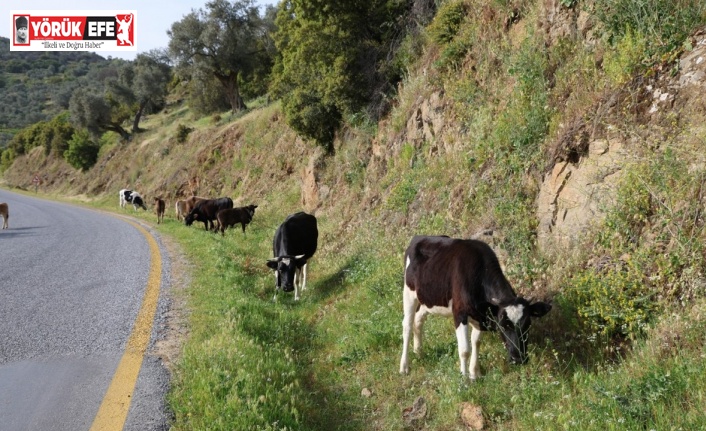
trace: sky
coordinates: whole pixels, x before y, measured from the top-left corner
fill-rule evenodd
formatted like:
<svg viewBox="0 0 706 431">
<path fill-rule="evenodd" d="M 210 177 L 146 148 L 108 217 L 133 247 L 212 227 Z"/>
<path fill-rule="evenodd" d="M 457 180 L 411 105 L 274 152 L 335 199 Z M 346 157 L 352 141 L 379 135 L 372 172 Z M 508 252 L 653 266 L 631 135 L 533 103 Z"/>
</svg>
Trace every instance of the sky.
<svg viewBox="0 0 706 431">
<path fill-rule="evenodd" d="M 12 27 L 13 23 L 11 11 L 58 10 L 136 10 L 136 17 L 135 42 L 137 47 L 137 51 L 102 51 L 97 53 L 105 58 L 109 56 L 133 61 L 137 54 L 149 51 L 156 48 L 166 48 L 169 41 L 166 31 L 170 29 L 173 23 L 179 21 L 193 10 L 203 9 L 208 0 L 69 0 L 1 0 L 0 5 L 0 36 L 11 38 L 13 34 Z M 267 5 L 277 4 L 277 0 L 255 0 L 255 4 L 263 8 Z"/>
</svg>

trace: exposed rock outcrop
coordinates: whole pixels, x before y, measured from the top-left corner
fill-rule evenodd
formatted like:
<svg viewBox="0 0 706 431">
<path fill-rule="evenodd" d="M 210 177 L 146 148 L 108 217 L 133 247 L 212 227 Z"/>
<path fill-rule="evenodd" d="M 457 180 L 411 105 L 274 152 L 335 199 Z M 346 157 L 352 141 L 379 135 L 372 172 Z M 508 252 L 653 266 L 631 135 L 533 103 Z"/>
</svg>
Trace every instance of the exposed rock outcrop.
<svg viewBox="0 0 706 431">
<path fill-rule="evenodd" d="M 605 212 L 611 205 L 621 174 L 621 168 L 629 160 L 623 144 L 616 140 L 598 140 L 589 143 L 588 155 L 582 158 L 579 163 L 563 162 L 557 163 L 544 180 L 538 198 L 538 240 L 540 248 L 546 250 L 554 246 L 568 247 L 581 238 L 581 234 L 593 224 L 602 221 L 605 216 Z"/>
<path fill-rule="evenodd" d="M 537 199 L 538 241 L 540 248 L 546 251 L 556 246 L 566 249 L 580 241 L 588 228 L 601 222 L 613 204 L 623 169 L 632 160 L 626 144 L 614 136 L 609 139 L 594 139 L 588 143 L 588 150 L 583 154 L 579 154 L 578 160 L 569 160 L 565 157 L 560 159 L 545 176 Z M 698 121 L 706 110 L 702 91 L 706 86 L 706 30 L 696 33 L 691 43 L 694 48 L 683 55 L 679 63 L 679 74 L 660 73 L 644 87 L 646 96 L 644 116 L 640 121 L 647 125 L 660 125 L 676 114 L 681 116 L 683 122 Z M 693 165 L 704 165 L 705 159 L 692 161 Z M 689 115 L 694 115 L 693 120 L 689 120 Z"/>
</svg>

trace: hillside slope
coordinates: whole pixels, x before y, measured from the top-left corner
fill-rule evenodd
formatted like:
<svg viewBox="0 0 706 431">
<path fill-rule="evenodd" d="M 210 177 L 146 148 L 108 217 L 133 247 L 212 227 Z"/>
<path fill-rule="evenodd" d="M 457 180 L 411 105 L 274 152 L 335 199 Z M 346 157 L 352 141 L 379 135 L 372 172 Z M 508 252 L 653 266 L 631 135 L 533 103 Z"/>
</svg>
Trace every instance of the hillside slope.
<svg viewBox="0 0 706 431">
<path fill-rule="evenodd" d="M 40 121 L 48 121 L 67 107 L 71 93 L 88 79 L 87 75 L 91 67 L 97 70 L 109 64 L 109 61 L 94 53 L 82 52 L 26 52 L 10 51 L 10 40 L 0 36 L 0 99 L 3 103 L 0 107 L 0 148 L 4 148 L 18 130 Z"/>
<path fill-rule="evenodd" d="M 391 113 L 377 124 L 360 120 L 339 132 L 332 155 L 298 137 L 286 125 L 278 102 L 253 109 L 241 117 L 194 118 L 187 107 L 177 103 L 143 121 L 146 131 L 129 142 L 103 146 L 97 165 L 83 174 L 37 149 L 7 169 L 3 177 L 10 186 L 29 188 L 35 173 L 44 178 L 43 191 L 116 205 L 119 188 L 136 188 L 149 200 L 159 195 L 171 202 L 186 195 L 232 196 L 236 204 L 259 204 L 250 238 L 217 240 L 192 229 L 184 243 L 187 248 L 205 249 L 228 286 L 203 284 L 197 275 L 194 292 L 218 291 L 220 312 L 193 308 L 208 324 L 194 331 L 178 373 L 174 401 L 196 390 L 193 381 L 207 374 L 212 378 L 203 407 L 176 408 L 176 429 L 192 429 L 248 406 L 261 429 L 316 429 L 333 422 L 341 429 L 398 429 L 404 425 L 402 411 L 421 395 L 430 407 L 421 421 L 407 426 L 432 429 L 473 429 L 459 411 L 476 406 L 490 429 L 689 429 L 703 423 L 704 294 L 706 270 L 704 215 L 706 160 L 702 148 L 706 132 L 706 33 L 699 29 L 668 57 L 647 67 L 637 67 L 635 58 L 650 48 L 649 40 L 631 34 L 610 45 L 600 37 L 598 19 L 578 6 L 567 8 L 562 1 L 447 2 L 430 27 L 428 38 L 401 85 Z M 552 300 L 555 309 L 532 329 L 533 359 L 525 370 L 505 366 L 502 347 L 493 334 L 482 347 L 481 361 L 488 378 L 471 387 L 454 379 L 457 360 L 453 336 L 445 322 L 430 328 L 428 356 L 415 362 L 413 376 L 398 379 L 402 252 L 412 235 L 426 233 L 465 237 L 480 234 L 496 249 L 509 279 L 521 295 Z M 271 276 L 252 261 L 266 257 L 273 229 L 285 214 L 304 209 L 321 219 L 321 248 L 317 253 L 312 292 L 300 307 L 285 301 L 280 308 L 271 304 Z M 247 382 L 259 378 L 237 374 L 240 355 L 268 353 L 284 345 L 287 361 L 308 365 L 285 376 L 295 382 L 269 406 Z M 445 17 L 463 9 L 463 21 L 450 37 L 436 38 Z M 291 319 L 292 326 L 280 325 L 270 339 L 252 328 L 274 319 Z M 176 137 L 180 124 L 194 129 L 183 144 Z M 234 339 L 250 347 L 234 353 L 229 346 Z M 241 310 L 256 316 L 254 324 L 243 321 Z M 230 290 L 235 278 L 245 294 Z"/>
</svg>

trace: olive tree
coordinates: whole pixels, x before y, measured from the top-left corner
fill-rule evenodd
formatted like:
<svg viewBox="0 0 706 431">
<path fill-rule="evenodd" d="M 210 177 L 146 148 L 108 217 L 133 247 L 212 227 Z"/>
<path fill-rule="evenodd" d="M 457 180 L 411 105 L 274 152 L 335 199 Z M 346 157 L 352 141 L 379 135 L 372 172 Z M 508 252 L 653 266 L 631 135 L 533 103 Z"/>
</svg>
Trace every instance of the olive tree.
<svg viewBox="0 0 706 431">
<path fill-rule="evenodd" d="M 75 91 L 70 101 L 69 108 L 72 123 L 79 128 L 85 128 L 94 135 L 99 135 L 107 131 L 112 131 L 118 133 L 125 140 L 129 139 L 130 135 L 121 125 L 131 117 L 130 110 L 112 97 L 106 97 L 102 92 L 95 89 L 81 88 Z"/>
<path fill-rule="evenodd" d="M 246 109 L 240 90 L 240 82 L 249 78 L 262 62 L 262 53 L 269 45 L 266 41 L 268 34 L 264 29 L 263 21 L 253 0 L 214 0 L 206 3 L 206 9 L 193 10 L 180 21 L 174 23 L 168 33 L 170 39 L 168 48 L 171 57 L 175 60 L 178 71 L 186 75 L 193 75 L 196 69 L 206 70 L 220 82 L 233 112 L 237 112 Z"/>
<path fill-rule="evenodd" d="M 168 59 L 165 55 L 158 51 L 151 51 L 146 54 L 140 54 L 136 57 L 135 61 L 126 68 L 125 73 L 121 75 L 121 80 L 130 90 L 131 95 L 130 97 L 136 105 L 136 111 L 133 119 L 132 132 L 135 133 L 139 131 L 139 123 L 143 115 L 149 112 L 149 109 L 156 110 L 161 109 L 164 105 L 165 98 L 168 92 L 168 85 L 171 74 L 171 69 L 168 63 Z"/>
</svg>

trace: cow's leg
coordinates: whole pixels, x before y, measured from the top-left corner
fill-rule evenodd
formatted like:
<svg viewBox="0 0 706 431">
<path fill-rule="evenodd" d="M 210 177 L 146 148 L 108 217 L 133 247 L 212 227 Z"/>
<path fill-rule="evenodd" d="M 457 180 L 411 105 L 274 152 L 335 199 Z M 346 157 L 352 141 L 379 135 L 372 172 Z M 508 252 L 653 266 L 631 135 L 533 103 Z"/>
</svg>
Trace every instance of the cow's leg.
<svg viewBox="0 0 706 431">
<path fill-rule="evenodd" d="M 408 356 L 409 341 L 415 317 L 415 312 L 418 306 L 418 300 L 415 292 L 413 291 L 405 284 L 403 291 L 403 309 L 404 315 L 402 325 L 403 332 L 402 336 L 403 340 L 402 353 L 400 364 L 400 374 L 406 374 L 409 372 Z"/>
<path fill-rule="evenodd" d="M 302 268 L 295 268 L 294 281 L 295 296 L 294 300 L 299 300 L 300 298 L 300 293 L 302 289 L 301 286 Z"/>
<path fill-rule="evenodd" d="M 428 317 L 429 311 L 426 307 L 423 306 L 416 311 L 414 318 L 414 325 L 413 329 L 414 333 L 414 353 L 420 355 L 421 353 L 422 346 L 423 340 L 423 327 L 427 317 Z"/>
<path fill-rule="evenodd" d="M 471 338 L 471 345 L 470 370 L 470 379 L 473 380 L 480 376 L 480 371 L 478 363 L 478 354 L 479 340 L 481 335 L 481 331 L 476 325 L 472 325 Z"/>
<path fill-rule="evenodd" d="M 464 377 L 468 376 L 468 361 L 471 354 L 471 349 L 469 345 L 468 328 L 468 324 L 460 323 L 456 329 L 456 334 L 458 346 L 458 350 L 460 362 L 460 369 L 461 373 Z"/>
<path fill-rule="evenodd" d="M 275 287 L 275 291 L 273 299 L 273 302 L 276 301 L 277 297 L 277 293 L 279 289 L 279 274 L 277 270 L 275 270 L 274 273 L 276 283 Z"/>
<path fill-rule="evenodd" d="M 301 291 L 306 290 L 306 285 L 307 269 L 307 265 L 306 263 L 302 266 L 301 270 L 302 276 L 302 286 Z"/>
</svg>

